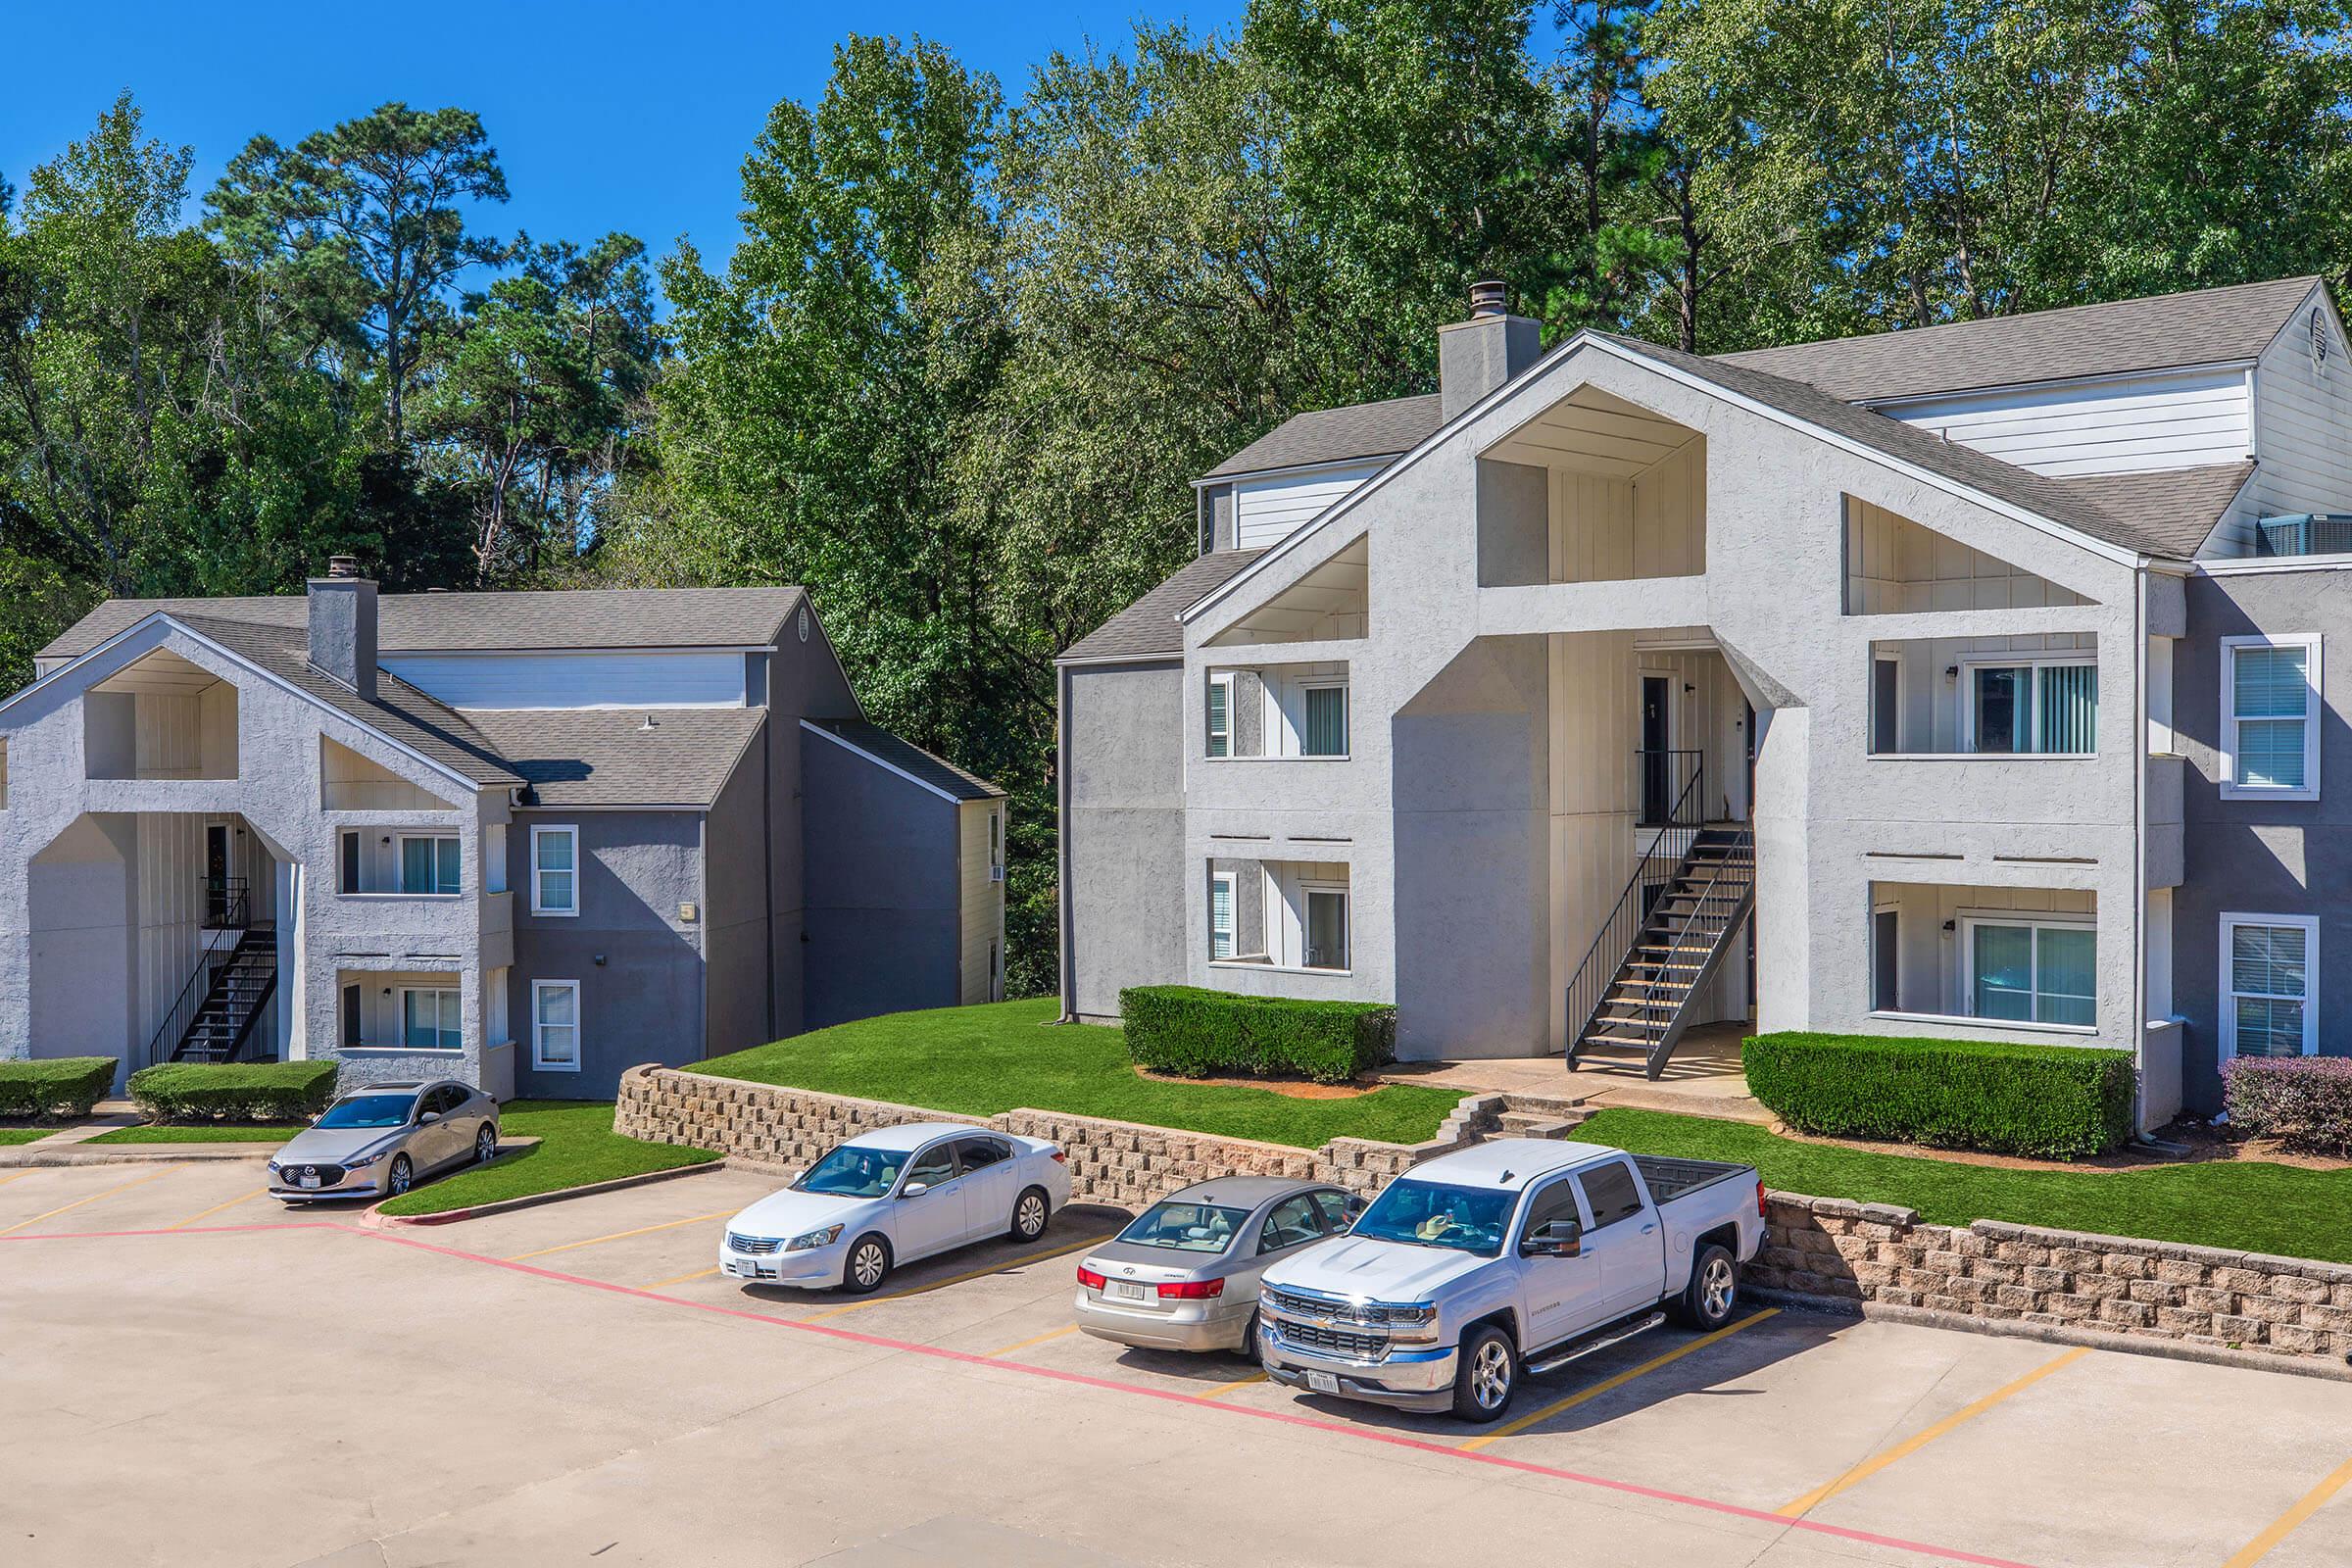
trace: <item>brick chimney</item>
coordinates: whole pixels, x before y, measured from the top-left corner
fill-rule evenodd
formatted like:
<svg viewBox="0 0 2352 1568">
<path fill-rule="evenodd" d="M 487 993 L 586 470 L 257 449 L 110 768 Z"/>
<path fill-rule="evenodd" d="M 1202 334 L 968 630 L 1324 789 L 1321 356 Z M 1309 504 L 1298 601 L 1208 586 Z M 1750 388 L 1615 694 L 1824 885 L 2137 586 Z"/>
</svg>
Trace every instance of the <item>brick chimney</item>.
<svg viewBox="0 0 2352 1568">
<path fill-rule="evenodd" d="M 1470 286 L 1471 312 L 1468 319 L 1439 328 L 1441 410 L 1443 419 L 1449 420 L 1533 365 L 1542 353 L 1538 321 L 1508 314 L 1506 285 L 1496 280 L 1480 280 Z"/>
<path fill-rule="evenodd" d="M 307 581 L 308 662 L 317 669 L 353 689 L 360 696 L 372 701 L 376 694 L 377 645 L 377 585 L 360 575 L 357 558 L 340 555 L 330 558 L 326 576 Z"/>
</svg>

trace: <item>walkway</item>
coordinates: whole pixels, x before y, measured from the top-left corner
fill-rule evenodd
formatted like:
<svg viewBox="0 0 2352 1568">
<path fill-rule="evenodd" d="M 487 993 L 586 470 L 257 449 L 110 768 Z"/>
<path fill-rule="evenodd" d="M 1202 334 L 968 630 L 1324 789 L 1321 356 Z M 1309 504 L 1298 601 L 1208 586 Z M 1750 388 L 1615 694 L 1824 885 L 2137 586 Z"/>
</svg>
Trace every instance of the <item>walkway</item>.
<svg viewBox="0 0 2352 1568">
<path fill-rule="evenodd" d="M 1777 1118 L 1747 1093 L 1740 1051 L 1748 1026 L 1737 1021 L 1696 1026 L 1686 1033 L 1659 1080 L 1647 1078 L 1645 1058 L 1635 1053 L 1587 1052 L 1576 1072 L 1568 1072 L 1558 1055 L 1396 1064 L 1379 1075 L 1383 1080 L 1584 1104 L 1594 1108 L 1629 1107 L 1685 1113 L 1767 1125 Z"/>
</svg>

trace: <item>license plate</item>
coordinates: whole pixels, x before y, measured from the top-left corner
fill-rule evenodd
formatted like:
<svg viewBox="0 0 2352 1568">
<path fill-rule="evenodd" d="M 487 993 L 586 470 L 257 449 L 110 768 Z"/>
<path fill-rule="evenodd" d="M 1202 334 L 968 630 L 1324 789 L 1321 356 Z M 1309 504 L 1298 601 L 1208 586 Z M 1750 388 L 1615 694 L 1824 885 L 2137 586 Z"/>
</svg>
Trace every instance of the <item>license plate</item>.
<svg viewBox="0 0 2352 1568">
<path fill-rule="evenodd" d="M 318 1175 L 306 1173 L 297 1177 L 297 1185 L 302 1188 L 315 1189 L 320 1187 L 320 1179 Z"/>
<path fill-rule="evenodd" d="M 1147 1298 L 1148 1291 L 1144 1284 L 1122 1281 L 1113 1281 L 1109 1283 L 1110 1294 L 1115 1299 L 1139 1301 Z"/>
<path fill-rule="evenodd" d="M 1336 1396 L 1340 1391 L 1339 1379 L 1334 1374 L 1318 1371 L 1308 1371 L 1306 1375 L 1307 1386 L 1311 1392 Z"/>
</svg>

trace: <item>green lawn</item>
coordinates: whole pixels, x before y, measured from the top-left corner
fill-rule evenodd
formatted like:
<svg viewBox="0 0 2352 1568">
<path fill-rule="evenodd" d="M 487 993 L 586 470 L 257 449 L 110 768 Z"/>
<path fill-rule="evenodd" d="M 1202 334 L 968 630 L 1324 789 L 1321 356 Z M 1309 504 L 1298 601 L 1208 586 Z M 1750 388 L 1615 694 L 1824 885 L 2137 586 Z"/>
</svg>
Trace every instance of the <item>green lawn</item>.
<svg viewBox="0 0 2352 1568">
<path fill-rule="evenodd" d="M 614 1134 L 612 1102 L 517 1101 L 502 1106 L 499 1118 L 502 1137 L 535 1136 L 542 1141 L 530 1148 L 506 1153 L 489 1165 L 464 1169 L 382 1203 L 384 1213 L 399 1215 L 426 1214 L 719 1159 L 713 1152 L 648 1143 Z"/>
<path fill-rule="evenodd" d="M 1888 1203 L 1916 1209 L 1926 1221 L 1958 1226 L 1980 1218 L 2352 1263 L 2352 1171 L 2321 1172 L 2265 1162 L 2211 1162 L 2117 1172 L 2019 1170 L 1980 1166 L 1934 1158 L 1876 1153 L 1797 1142 L 1747 1124 L 1629 1108 L 1602 1110 L 1576 1131 L 1577 1139 L 1656 1154 L 1735 1160 L 1756 1166 L 1770 1187 L 1794 1193 Z"/>
<path fill-rule="evenodd" d="M 1135 1074 L 1117 1027 L 1049 1024 L 1058 1010 L 1052 998 L 897 1014 L 828 1028 L 696 1064 L 698 1072 L 983 1116 L 1026 1106 L 1230 1136 L 1311 1149 L 1341 1135 L 1411 1144 L 1431 1137 L 1460 1097 L 1456 1092 L 1394 1085 L 1348 1099 L 1304 1100 L 1257 1088 L 1147 1080 Z"/>
<path fill-rule="evenodd" d="M 229 1143 L 280 1144 L 305 1128 L 300 1124 L 198 1124 L 194 1125 L 143 1125 L 114 1129 L 84 1142 L 94 1145 L 135 1145 Z"/>
<path fill-rule="evenodd" d="M 0 1128 L 0 1148 L 24 1145 L 48 1136 L 59 1129 L 40 1127 Z"/>
</svg>

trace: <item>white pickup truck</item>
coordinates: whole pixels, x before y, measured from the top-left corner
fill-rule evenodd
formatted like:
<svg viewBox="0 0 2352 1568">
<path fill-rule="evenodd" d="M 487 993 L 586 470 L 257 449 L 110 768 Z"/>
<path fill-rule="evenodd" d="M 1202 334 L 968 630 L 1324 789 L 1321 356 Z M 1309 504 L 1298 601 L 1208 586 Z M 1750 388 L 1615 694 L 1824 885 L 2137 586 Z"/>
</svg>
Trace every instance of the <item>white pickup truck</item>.
<svg viewBox="0 0 2352 1568">
<path fill-rule="evenodd" d="M 1597 1145 L 1507 1138 L 1430 1160 L 1392 1182 L 1343 1236 L 1269 1268 L 1260 1287 L 1258 1354 L 1273 1381 L 1311 1392 L 1491 1423 L 1505 1413 L 1522 1375 L 1540 1374 L 1677 1317 L 1695 1328 L 1721 1328 L 1737 1305 L 1740 1268 L 1763 1243 L 1763 1186 L 1752 1166 L 1643 1156 Z"/>
</svg>

